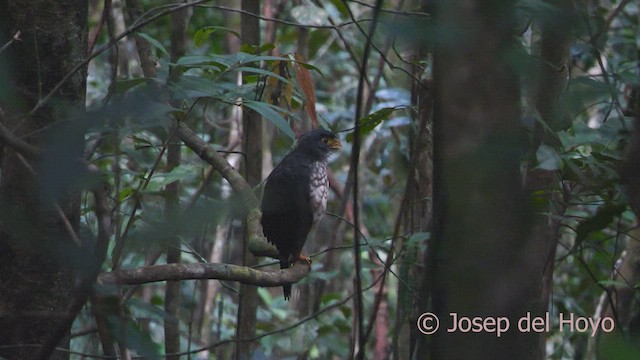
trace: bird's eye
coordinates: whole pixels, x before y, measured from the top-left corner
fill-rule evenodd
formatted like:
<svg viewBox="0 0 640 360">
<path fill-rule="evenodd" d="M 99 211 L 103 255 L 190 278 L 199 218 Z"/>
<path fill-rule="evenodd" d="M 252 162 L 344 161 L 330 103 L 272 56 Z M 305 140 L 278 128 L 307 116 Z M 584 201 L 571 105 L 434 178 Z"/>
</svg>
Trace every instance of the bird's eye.
<svg viewBox="0 0 640 360">
<path fill-rule="evenodd" d="M 321 139 L 322 142 L 326 144 L 327 142 L 328 144 L 328 138 L 324 137 Z"/>
</svg>

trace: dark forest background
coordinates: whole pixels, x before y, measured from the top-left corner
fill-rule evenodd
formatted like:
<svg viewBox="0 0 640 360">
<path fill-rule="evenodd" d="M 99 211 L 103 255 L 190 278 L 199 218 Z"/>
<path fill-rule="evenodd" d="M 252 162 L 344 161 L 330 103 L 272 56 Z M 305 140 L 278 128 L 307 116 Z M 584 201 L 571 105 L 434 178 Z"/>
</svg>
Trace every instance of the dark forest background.
<svg viewBox="0 0 640 360">
<path fill-rule="evenodd" d="M 0 11 L 0 358 L 13 359 L 266 359 L 424 359 L 640 359 L 639 334 L 640 235 L 636 221 L 640 207 L 640 10 L 637 2 L 625 0 L 287 1 L 3 0 Z M 259 204 L 264 179 L 305 131 L 321 126 L 337 132 L 344 149 L 331 158 L 329 211 L 310 235 L 305 250 L 314 259 L 311 272 L 301 263 L 286 271 L 278 271 L 277 255 L 261 234 Z M 451 313 L 471 317 L 503 316 L 510 319 L 511 329 L 499 337 L 490 331 L 449 332 Z M 615 322 L 614 332 L 591 332 L 559 323 L 560 316 Z M 519 332 L 516 321 L 526 315 L 550 319 L 544 331 Z M 440 330 L 430 336 L 421 333 L 421 314 L 428 312 L 440 317 Z M 292 302 L 283 301 L 280 285 L 295 282 Z"/>
</svg>

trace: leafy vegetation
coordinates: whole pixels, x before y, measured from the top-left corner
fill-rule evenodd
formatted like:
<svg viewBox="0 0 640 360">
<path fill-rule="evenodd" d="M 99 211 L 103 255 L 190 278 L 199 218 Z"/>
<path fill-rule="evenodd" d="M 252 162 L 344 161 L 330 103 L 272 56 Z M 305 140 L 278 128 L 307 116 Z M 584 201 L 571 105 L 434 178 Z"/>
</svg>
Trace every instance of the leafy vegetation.
<svg viewBox="0 0 640 360">
<path fill-rule="evenodd" d="M 86 109 L 46 130 L 46 159 L 35 168 L 43 189 L 54 201 L 68 179 L 75 179 L 82 198 L 77 234 L 82 245 L 62 257 L 81 275 L 92 267 L 82 251 L 100 247 L 101 203 L 95 194 L 96 183 L 106 188 L 111 229 L 101 273 L 168 263 L 170 250 L 179 250 L 179 262 L 246 264 L 250 245 L 252 204 L 228 172 L 248 173 L 247 139 L 259 140 L 263 158 L 260 171 L 266 176 L 304 130 L 320 126 L 335 130 L 343 140 L 343 153 L 330 159 L 332 190 L 326 215 L 307 241 L 306 251 L 313 259 L 313 270 L 297 283 L 293 302 L 283 301 L 280 287 L 258 288 L 254 338 L 238 338 L 241 287 L 236 281 L 180 279 L 131 285 L 97 282 L 71 329 L 70 352 L 89 358 L 112 353 L 155 359 L 166 357 L 166 324 L 175 321 L 181 358 L 227 358 L 245 352 L 252 358 L 347 358 L 356 356 L 359 336 L 366 338 L 361 353 L 374 358 L 403 358 L 427 339 L 414 328 L 418 312 L 430 309 L 429 256 L 433 243 L 433 154 L 438 145 L 433 126 L 433 50 L 459 36 L 435 27 L 430 7 L 421 7 L 415 2 L 391 1 L 381 10 L 369 1 L 289 2 L 265 1 L 261 22 L 261 44 L 246 44 L 241 28 L 241 10 L 198 0 L 181 16 L 189 24 L 181 34 L 171 26 L 179 7 L 148 1 L 127 1 L 127 6 L 139 5 L 147 11 L 137 18 L 108 1 L 91 4 L 89 33 L 97 34 L 95 48 L 112 45 L 88 63 Z M 627 339 L 637 336 L 639 274 L 623 273 L 615 263 L 633 259 L 637 220 L 626 186 L 632 177 L 624 171 L 640 114 L 639 6 L 627 0 L 594 2 L 567 10 L 551 1 L 517 0 L 518 29 L 512 29 L 521 47 L 508 56 L 519 78 L 522 91 L 520 127 L 529 134 L 520 160 L 531 212 L 543 217 L 553 243 L 550 297 L 542 299 L 551 315 L 606 316 L 608 301 L 631 288 L 631 303 L 622 305 L 629 315 L 615 326 L 622 336 L 604 339 L 600 353 L 587 334 L 559 329 L 556 322 L 545 335 L 547 359 L 601 358 L 622 359 L 639 357 L 640 349 Z M 546 27 L 567 29 L 566 62 L 549 66 L 565 75 L 558 96 L 547 109 L 538 108 L 542 97 L 534 88 L 548 65 L 540 42 Z M 356 130 L 361 138 L 358 197 L 361 223 L 354 225 L 352 157 Z M 69 136 L 80 133 L 85 137 L 85 161 L 96 168 L 97 178 L 72 161 Z M 209 148 L 187 146 L 178 124 L 187 125 Z M 247 113 L 258 114 L 265 127 L 260 134 L 245 134 Z M 167 288 L 173 280 L 179 280 L 177 311 L 169 314 Z M 277 261 L 261 255 L 251 266 L 260 270 L 277 268 Z M 366 31 L 377 10 L 382 12 L 380 29 L 371 35 Z M 202 156 L 209 150 L 227 162 L 224 170 Z M 128 34 L 116 43 L 107 22 Z M 368 36 L 374 45 L 370 58 L 363 56 Z M 354 227 L 360 235 L 359 253 L 354 254 Z M 144 70 L 143 58 L 148 55 L 156 66 Z M 358 99 L 358 81 L 365 81 L 365 95 Z M 150 55 L 140 51 L 142 41 L 150 47 Z M 259 198 L 262 184 L 251 189 Z M 124 30 L 148 20 L 142 28 Z M 358 296 L 364 308 L 354 309 Z M 161 10 L 168 14 L 150 21 Z M 354 266 L 356 256 L 362 261 L 359 269 Z"/>
</svg>

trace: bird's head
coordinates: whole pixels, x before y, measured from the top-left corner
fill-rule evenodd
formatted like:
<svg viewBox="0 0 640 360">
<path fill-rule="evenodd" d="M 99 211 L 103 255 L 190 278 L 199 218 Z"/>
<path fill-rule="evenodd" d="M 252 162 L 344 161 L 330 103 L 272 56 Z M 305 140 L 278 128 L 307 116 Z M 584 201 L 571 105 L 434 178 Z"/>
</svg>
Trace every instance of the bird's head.
<svg viewBox="0 0 640 360">
<path fill-rule="evenodd" d="M 330 131 L 322 129 L 315 129 L 304 134 L 300 137 L 297 147 L 306 150 L 315 157 L 321 158 L 325 158 L 333 151 L 337 151 L 341 149 L 342 145 L 340 141 L 334 133 Z"/>
</svg>

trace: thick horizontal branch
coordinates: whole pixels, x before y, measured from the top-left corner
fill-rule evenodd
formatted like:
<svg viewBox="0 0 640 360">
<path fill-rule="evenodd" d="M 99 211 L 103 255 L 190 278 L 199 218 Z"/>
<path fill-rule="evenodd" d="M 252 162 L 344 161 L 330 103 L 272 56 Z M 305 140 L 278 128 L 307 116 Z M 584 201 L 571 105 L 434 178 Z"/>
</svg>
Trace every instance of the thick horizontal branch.
<svg viewBox="0 0 640 360">
<path fill-rule="evenodd" d="M 204 264 L 168 264 L 121 270 L 101 274 L 98 278 L 98 283 L 107 284 L 134 285 L 171 280 L 193 280 L 212 279 L 234 281 L 246 284 L 264 287 L 272 287 L 295 283 L 301 279 L 309 272 L 309 268 L 305 262 L 299 262 L 289 269 L 281 270 L 258 270 L 248 267 L 229 264 L 208 263 Z"/>
</svg>

